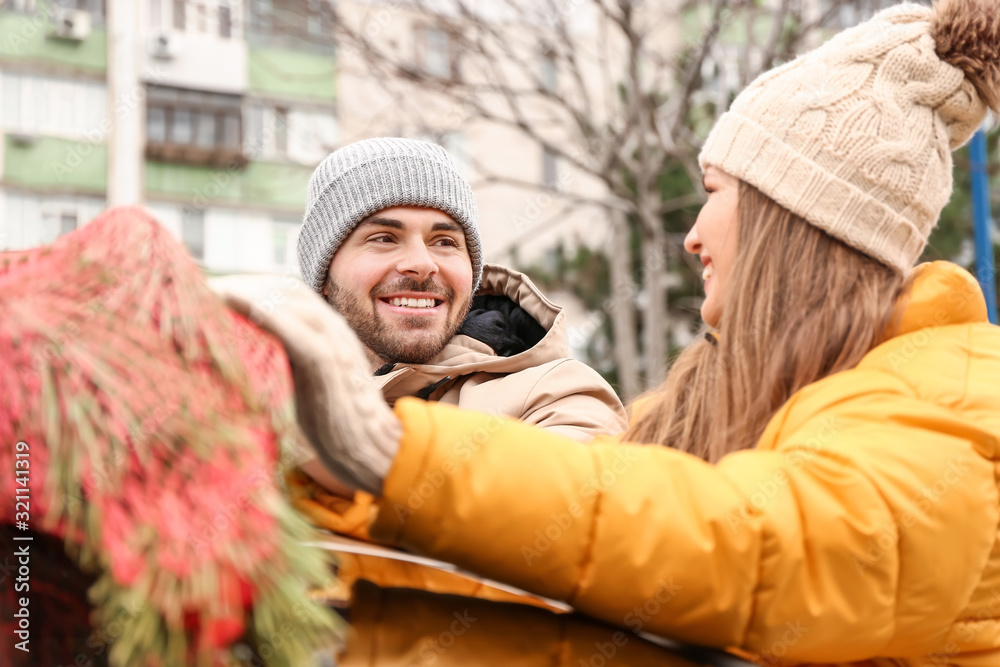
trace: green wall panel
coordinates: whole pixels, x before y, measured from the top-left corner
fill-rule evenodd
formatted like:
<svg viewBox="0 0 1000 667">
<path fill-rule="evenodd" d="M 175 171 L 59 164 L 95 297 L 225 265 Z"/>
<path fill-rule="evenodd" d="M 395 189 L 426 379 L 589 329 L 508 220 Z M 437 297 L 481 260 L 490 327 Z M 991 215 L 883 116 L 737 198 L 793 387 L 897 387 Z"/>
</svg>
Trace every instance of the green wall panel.
<svg viewBox="0 0 1000 667">
<path fill-rule="evenodd" d="M 248 200 L 257 203 L 265 203 L 301 212 L 305 208 L 307 185 L 314 169 L 298 165 L 255 162 L 248 165 L 245 175 L 246 188 L 245 193 Z"/>
<path fill-rule="evenodd" d="M 94 27 L 90 35 L 80 42 L 51 38 L 47 36 L 53 27 L 45 13 L 26 14 L 8 11 L 0 11 L 0 60 L 38 62 L 68 66 L 80 70 L 104 72 L 107 66 L 107 36 L 103 27 Z"/>
<path fill-rule="evenodd" d="M 253 205 L 299 212 L 304 208 L 306 190 L 312 169 L 306 166 L 265 162 L 252 162 L 244 170 L 231 170 L 147 161 L 145 175 L 147 196 L 151 198 L 163 197 L 187 202 L 199 208 L 210 207 L 215 203 Z"/>
<path fill-rule="evenodd" d="M 331 102 L 335 99 L 335 64 L 333 56 L 271 47 L 250 47 L 248 55 L 248 85 L 250 93 L 274 97 Z"/>
<path fill-rule="evenodd" d="M 83 191 L 104 194 L 107 188 L 108 157 L 106 145 L 72 141 L 50 137 L 38 137 L 29 145 L 19 145 L 8 134 L 4 140 L 4 155 L 3 178 L 6 183 L 46 189 Z"/>
<path fill-rule="evenodd" d="M 147 195 L 162 196 L 184 200 L 199 207 L 210 206 L 213 201 L 223 203 L 239 203 L 242 198 L 242 174 L 238 171 L 169 163 L 146 161 L 145 166 L 145 181 Z"/>
</svg>

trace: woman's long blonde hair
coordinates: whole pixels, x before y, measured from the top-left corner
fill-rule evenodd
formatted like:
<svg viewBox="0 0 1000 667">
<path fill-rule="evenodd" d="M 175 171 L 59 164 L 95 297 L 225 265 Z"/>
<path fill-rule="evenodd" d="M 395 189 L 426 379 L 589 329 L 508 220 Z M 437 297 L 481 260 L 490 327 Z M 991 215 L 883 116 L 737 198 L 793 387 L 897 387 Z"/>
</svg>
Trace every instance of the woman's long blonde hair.
<svg viewBox="0 0 1000 667">
<path fill-rule="evenodd" d="M 755 446 L 772 416 L 798 389 L 834 373 L 854 367 L 869 350 L 884 341 L 890 330 L 895 306 L 905 287 L 905 277 L 820 230 L 778 204 L 752 186 L 741 181 L 738 208 L 739 226 L 737 255 L 728 284 L 719 331 L 689 346 L 674 362 L 663 386 L 649 394 L 624 439 L 633 442 L 660 443 L 714 462 L 726 454 Z"/>
</svg>

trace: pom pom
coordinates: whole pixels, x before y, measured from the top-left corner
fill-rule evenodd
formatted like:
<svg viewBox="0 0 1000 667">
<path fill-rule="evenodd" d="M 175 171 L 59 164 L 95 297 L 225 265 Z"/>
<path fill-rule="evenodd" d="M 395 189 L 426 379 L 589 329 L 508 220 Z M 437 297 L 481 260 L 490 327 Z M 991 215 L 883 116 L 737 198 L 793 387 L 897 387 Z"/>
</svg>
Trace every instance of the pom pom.
<svg viewBox="0 0 1000 667">
<path fill-rule="evenodd" d="M 931 33 L 935 42 L 937 55 L 944 61 L 962 70 L 973 85 L 984 103 L 995 111 L 1000 111 L 1000 3 L 996 0 L 940 0 L 935 4 L 931 27 Z"/>
</svg>

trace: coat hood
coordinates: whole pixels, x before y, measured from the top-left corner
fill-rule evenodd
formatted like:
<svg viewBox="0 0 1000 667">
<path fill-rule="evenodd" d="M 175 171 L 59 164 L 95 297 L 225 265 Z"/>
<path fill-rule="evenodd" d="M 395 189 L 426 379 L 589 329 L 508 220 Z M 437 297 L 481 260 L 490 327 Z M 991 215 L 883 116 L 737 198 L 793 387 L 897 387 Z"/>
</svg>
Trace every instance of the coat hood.
<svg viewBox="0 0 1000 667">
<path fill-rule="evenodd" d="M 568 345 L 564 310 L 546 298 L 526 275 L 509 268 L 486 264 L 477 296 L 506 296 L 535 320 L 544 332 L 541 338 L 527 349 L 508 356 L 501 356 L 488 344 L 469 335 L 456 334 L 437 356 L 425 364 L 388 364 L 376 373 L 387 400 L 391 403 L 400 397 L 426 394 L 462 377 L 476 373 L 511 374 L 571 356 Z"/>
</svg>

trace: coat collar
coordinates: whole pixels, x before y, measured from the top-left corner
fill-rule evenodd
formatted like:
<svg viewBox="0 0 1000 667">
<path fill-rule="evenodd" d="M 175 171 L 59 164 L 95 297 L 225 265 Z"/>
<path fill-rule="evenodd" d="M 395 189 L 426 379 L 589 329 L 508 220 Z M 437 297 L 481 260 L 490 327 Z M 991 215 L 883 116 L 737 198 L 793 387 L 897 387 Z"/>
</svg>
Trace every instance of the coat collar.
<svg viewBox="0 0 1000 667">
<path fill-rule="evenodd" d="M 477 294 L 500 294 L 508 296 L 524 309 L 546 329 L 546 335 L 531 349 L 509 357 L 500 357 L 486 344 L 464 335 L 456 335 L 436 357 L 425 364 L 398 364 L 389 372 L 375 378 L 390 404 L 402 396 L 413 396 L 429 385 L 449 377 L 449 382 L 476 373 L 510 374 L 541 365 L 557 359 L 570 357 L 565 318 L 562 308 L 551 303 L 526 276 L 510 268 L 488 264 L 484 268 L 482 281 Z"/>
<path fill-rule="evenodd" d="M 950 262 L 938 261 L 915 266 L 911 280 L 911 288 L 897 303 L 891 337 L 903 335 L 931 327 L 984 322 L 988 321 L 985 299 L 979 284 L 969 272 Z"/>
</svg>

